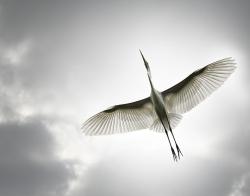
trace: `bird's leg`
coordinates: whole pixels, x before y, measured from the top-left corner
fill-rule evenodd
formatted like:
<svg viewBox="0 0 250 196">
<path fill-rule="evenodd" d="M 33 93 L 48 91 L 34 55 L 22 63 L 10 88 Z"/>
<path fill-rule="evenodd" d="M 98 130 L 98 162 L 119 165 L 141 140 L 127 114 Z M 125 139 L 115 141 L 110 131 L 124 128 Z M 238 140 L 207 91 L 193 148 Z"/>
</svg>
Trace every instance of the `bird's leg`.
<svg viewBox="0 0 250 196">
<path fill-rule="evenodd" d="M 171 133 L 173 137 L 176 147 L 178 155 L 179 160 L 180 159 L 180 155 L 182 155 L 183 157 L 183 155 L 177 143 L 173 134 L 172 130 L 170 130 Z"/>
<path fill-rule="evenodd" d="M 178 157 L 180 160 L 180 155 L 182 155 L 183 157 L 183 155 L 177 143 L 176 144 L 176 148 L 178 153 Z"/>
<path fill-rule="evenodd" d="M 171 144 L 167 131 L 165 131 L 170 145 L 171 150 L 173 157 L 174 161 L 177 161 L 177 157 L 174 149 Z M 179 157 L 179 153 L 178 151 L 178 155 Z"/>
<path fill-rule="evenodd" d="M 183 157 L 183 155 L 175 139 L 171 126 L 169 122 L 168 117 L 167 119 L 169 126 L 169 128 L 175 143 L 178 155 L 179 160 L 180 159 L 180 155 L 182 155 Z"/>
<path fill-rule="evenodd" d="M 174 150 L 172 146 L 171 145 L 171 149 L 174 161 L 177 161 L 177 157 Z"/>
<path fill-rule="evenodd" d="M 174 161 L 177 161 L 177 157 L 175 151 L 172 146 L 169 136 L 167 130 L 164 125 L 161 119 L 160 120 L 163 126 L 168 139 L 170 146 Z"/>
</svg>

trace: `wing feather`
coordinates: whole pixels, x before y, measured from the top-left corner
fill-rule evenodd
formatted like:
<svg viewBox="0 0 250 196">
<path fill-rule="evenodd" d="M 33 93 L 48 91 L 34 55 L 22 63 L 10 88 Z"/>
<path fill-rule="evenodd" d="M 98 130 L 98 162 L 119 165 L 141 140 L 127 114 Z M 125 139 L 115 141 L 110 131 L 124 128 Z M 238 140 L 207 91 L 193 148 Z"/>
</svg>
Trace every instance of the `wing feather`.
<svg viewBox="0 0 250 196">
<path fill-rule="evenodd" d="M 179 83 L 172 87 L 162 92 L 167 109 L 168 112 L 179 113 L 184 113 L 190 110 L 197 105 L 207 97 L 213 92 L 220 87 L 233 72 L 236 68 L 234 60 L 230 57 L 212 63 L 194 72 L 186 78 Z"/>
<path fill-rule="evenodd" d="M 105 135 L 109 134 L 122 133 L 137 130 L 149 128 L 153 122 L 155 117 L 153 112 L 152 105 L 150 98 L 148 98 L 138 101 L 126 104 L 118 105 L 114 106 L 95 115 L 91 117 L 86 121 L 84 122 L 82 127 L 83 131 L 86 135 Z"/>
</svg>

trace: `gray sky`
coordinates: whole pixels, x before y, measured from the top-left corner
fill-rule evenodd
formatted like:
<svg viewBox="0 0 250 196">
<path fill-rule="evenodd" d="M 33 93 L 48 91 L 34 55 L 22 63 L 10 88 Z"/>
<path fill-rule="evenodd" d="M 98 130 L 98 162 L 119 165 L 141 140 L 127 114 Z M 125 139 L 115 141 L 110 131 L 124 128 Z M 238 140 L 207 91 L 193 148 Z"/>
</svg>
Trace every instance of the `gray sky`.
<svg viewBox="0 0 250 196">
<path fill-rule="evenodd" d="M 0 196 L 62 196 L 66 195 L 75 196 L 157 195 L 190 196 L 198 195 L 245 196 L 250 195 L 250 142 L 250 127 L 248 122 L 250 113 L 250 96 L 248 88 L 250 69 L 248 64 L 250 24 L 250 1 L 233 1 L 105 1 L 55 0 L 51 1 L 15 0 L 0 0 Z M 153 81 L 159 90 L 164 90 L 180 81 L 193 71 L 216 60 L 230 56 L 236 59 L 238 68 L 224 85 L 210 97 L 184 116 L 183 120 L 174 132 L 184 156 L 177 164 L 173 162 L 166 135 L 154 133 L 147 130 L 121 135 L 94 137 L 88 137 L 81 134 L 80 126 L 82 122 L 92 115 L 112 105 L 133 101 L 149 96 L 150 90 L 142 60 L 139 53 L 140 48 L 151 65 Z"/>
</svg>

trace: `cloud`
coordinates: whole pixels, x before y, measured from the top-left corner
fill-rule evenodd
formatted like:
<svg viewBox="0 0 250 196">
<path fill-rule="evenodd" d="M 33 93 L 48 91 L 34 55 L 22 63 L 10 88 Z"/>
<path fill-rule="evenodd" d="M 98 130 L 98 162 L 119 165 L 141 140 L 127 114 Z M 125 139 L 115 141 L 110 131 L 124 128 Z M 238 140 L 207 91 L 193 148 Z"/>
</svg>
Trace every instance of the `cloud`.
<svg viewBox="0 0 250 196">
<path fill-rule="evenodd" d="M 233 186 L 233 190 L 230 195 L 231 196 L 245 196 L 249 195 L 250 189 L 249 191 L 250 181 L 250 173 L 243 175 Z"/>
<path fill-rule="evenodd" d="M 249 153 L 250 145 L 248 141 L 250 131 L 249 128 L 245 128 L 245 131 L 231 130 L 225 138 L 218 143 L 214 143 L 212 154 L 204 157 L 196 156 L 192 156 L 187 152 L 178 164 L 173 163 L 171 159 L 165 159 L 169 157 L 168 145 L 162 147 L 166 150 L 160 150 L 156 148 L 150 150 L 142 145 L 135 144 L 132 138 L 130 139 L 131 143 L 124 149 L 119 148 L 119 152 L 104 156 L 98 163 L 92 165 L 81 180 L 85 186 L 78 188 L 75 192 L 75 196 L 85 195 L 96 196 L 101 194 L 110 196 L 117 195 L 150 195 L 173 195 L 180 196 L 184 194 L 188 196 L 199 195 L 244 196 L 249 194 L 249 181 L 250 161 Z M 123 145 L 122 140 L 118 141 L 119 145 Z M 142 142 L 141 139 L 135 142 Z M 149 141 L 148 145 L 151 145 Z"/>
<path fill-rule="evenodd" d="M 57 124 L 61 121 L 60 117 L 47 114 L 43 115 L 41 109 L 44 105 L 44 100 L 35 100 L 39 95 L 33 93 L 32 88 L 27 88 L 23 85 L 24 77 L 21 71 L 27 64 L 20 55 L 19 66 L 12 66 L 11 62 L 2 60 L 0 66 L 1 66 L 0 73 L 0 135 L 0 195 L 13 196 L 31 196 L 35 195 L 39 196 L 50 195 L 67 195 L 70 190 L 72 184 L 77 178 L 75 167 L 78 163 L 78 160 L 64 158 L 59 155 L 62 150 L 60 147 L 53 129 L 49 126 L 52 124 Z M 22 44 L 27 42 L 18 42 Z M 17 48 L 20 46 L 17 43 Z"/>
<path fill-rule="evenodd" d="M 24 60 L 25 56 L 31 49 L 31 42 L 30 40 L 26 40 L 22 42 L 15 46 L 4 50 L 2 56 L 3 65 L 4 64 L 12 65 L 16 66 L 20 64 Z"/>
<path fill-rule="evenodd" d="M 69 187 L 70 181 L 75 179 L 75 174 L 73 161 L 60 159 L 57 155 L 56 142 L 52 135 L 40 118 L 33 118 L 23 122 L 12 121 L 0 124 L 0 195 L 12 196 L 55 195 L 65 195 Z"/>
<path fill-rule="evenodd" d="M 110 156 L 105 156 L 96 164 L 92 165 L 82 180 L 86 185 L 75 192 L 76 196 L 85 195 L 97 196 L 101 194 L 110 196 L 115 195 L 171 195 L 180 196 L 184 194 L 188 196 L 199 195 L 244 196 L 249 195 L 250 171 L 250 156 L 249 152 L 250 146 L 249 140 L 250 136 L 250 129 L 247 118 L 250 114 L 248 105 L 240 106 L 236 104 L 230 108 L 230 110 L 241 114 L 241 118 L 235 121 L 230 114 L 227 119 L 232 123 L 228 123 L 225 126 L 227 133 L 222 133 L 217 142 L 213 142 L 209 149 L 210 153 L 206 156 L 192 155 L 186 152 L 180 162 L 176 164 L 171 162 L 172 160 L 165 160 L 169 155 L 167 145 L 160 147 L 166 150 L 150 149 L 148 146 L 152 145 L 149 139 L 147 148 L 143 145 L 135 144 L 135 142 L 141 143 L 143 140 L 134 141 L 131 137 L 125 149 L 119 148 L 119 151 L 114 153 Z M 123 139 L 118 140 L 119 145 L 123 145 Z M 197 146 L 194 142 L 192 146 L 194 152 Z M 211 130 L 210 134 L 216 134 L 215 130 Z M 206 137 L 200 138 L 205 140 Z M 224 131 L 219 129 L 216 131 Z M 201 144 L 205 145 L 205 141 Z M 110 140 L 111 143 L 115 141 Z"/>
<path fill-rule="evenodd" d="M 211 1 L 182 3 L 166 1 L 146 2 L 135 1 L 131 2 L 119 1 L 98 2 L 94 1 L 55 1 L 9 0 L 0 3 L 0 195 L 8 196 L 51 195 L 130 195 L 213 195 L 242 196 L 249 195 L 249 129 L 248 123 L 249 109 L 249 93 L 247 84 L 249 72 L 247 56 L 249 52 L 249 1 Z M 173 164 L 165 138 L 159 136 L 154 142 L 149 132 L 136 137 L 134 133 L 128 137 L 124 135 L 109 138 L 108 142 L 103 138 L 87 138 L 80 135 L 80 125 L 83 119 L 106 107 L 146 96 L 149 91 L 142 62 L 138 52 L 139 47 L 144 50 L 152 66 L 154 82 L 163 89 L 186 76 L 202 63 L 232 55 L 239 64 L 238 69 L 219 93 L 190 114 L 185 115 L 182 124 L 176 133 L 185 153 L 183 159 L 177 164 Z M 206 124 L 201 116 L 206 115 Z"/>
<path fill-rule="evenodd" d="M 250 113 L 248 108 L 247 112 L 241 113 L 242 117 L 240 120 L 236 121 L 234 127 L 230 128 L 234 130 L 233 132 L 224 137 L 224 142 L 222 142 L 222 145 L 218 145 L 217 147 L 219 151 L 219 156 L 225 160 L 225 165 L 234 164 L 235 166 L 235 170 L 239 171 L 238 175 L 235 175 L 233 179 L 234 179 L 233 184 L 231 190 L 230 196 L 244 196 L 249 195 L 250 191 L 249 189 L 250 183 L 250 156 L 249 152 L 250 146 L 249 140 L 250 136 L 250 127 L 247 118 L 250 114 Z M 249 106 L 246 107 L 249 108 Z"/>
<path fill-rule="evenodd" d="M 132 195 L 130 196 L 143 195 L 147 196 L 154 195 L 167 195 L 167 194 L 179 196 L 184 194 L 188 196 L 199 195 L 203 195 L 207 196 L 216 194 L 223 196 L 227 196 L 230 192 L 235 179 L 240 173 L 237 169 L 237 165 L 229 164 L 222 159 L 203 159 L 195 157 L 190 157 L 176 166 L 169 166 L 169 162 L 167 162 L 163 159 L 160 159 L 152 154 L 145 157 L 139 154 L 138 155 L 141 161 L 130 156 L 127 156 L 123 158 L 117 156 L 113 157 L 109 157 L 90 169 L 84 179 L 88 179 L 86 186 L 78 191 L 77 196 L 84 195 L 97 196 L 101 194 L 104 195 Z"/>
</svg>

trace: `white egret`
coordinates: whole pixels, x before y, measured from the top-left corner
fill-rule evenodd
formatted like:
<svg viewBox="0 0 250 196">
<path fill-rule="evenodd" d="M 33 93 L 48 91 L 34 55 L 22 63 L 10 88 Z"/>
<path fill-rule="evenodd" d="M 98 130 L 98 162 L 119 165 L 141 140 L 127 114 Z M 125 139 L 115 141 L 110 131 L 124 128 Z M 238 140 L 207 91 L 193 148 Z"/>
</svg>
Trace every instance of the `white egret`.
<svg viewBox="0 0 250 196">
<path fill-rule="evenodd" d="M 82 130 L 87 135 L 100 135 L 120 133 L 149 128 L 150 129 L 157 132 L 165 132 L 166 133 L 174 160 L 178 160 L 174 149 L 171 143 L 168 132 L 170 132 L 174 140 L 179 159 L 182 154 L 174 136 L 172 129 L 174 129 L 180 121 L 182 117 L 182 114 L 190 110 L 197 105 L 223 84 L 226 79 L 232 74 L 236 67 L 234 61 L 231 57 L 216 61 L 194 72 L 177 84 L 170 88 L 162 92 L 157 91 L 154 87 L 151 78 L 150 68 L 141 51 L 140 51 L 147 73 L 151 89 L 151 96 L 144 99 L 130 103 L 113 106 L 93 116 L 83 123 Z"/>
</svg>

